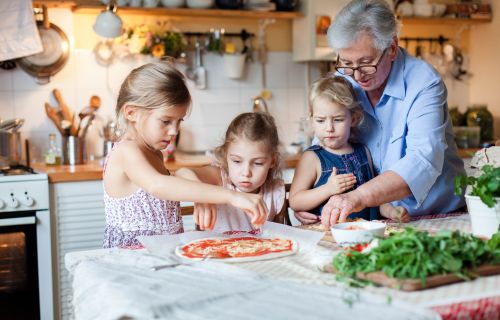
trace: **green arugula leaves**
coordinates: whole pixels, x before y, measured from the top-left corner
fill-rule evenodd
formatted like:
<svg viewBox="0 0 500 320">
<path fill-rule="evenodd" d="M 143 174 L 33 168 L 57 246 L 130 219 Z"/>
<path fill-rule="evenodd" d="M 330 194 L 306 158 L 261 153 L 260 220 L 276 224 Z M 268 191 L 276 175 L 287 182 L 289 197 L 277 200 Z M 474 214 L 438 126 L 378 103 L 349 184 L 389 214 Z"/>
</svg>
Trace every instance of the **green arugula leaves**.
<svg viewBox="0 0 500 320">
<path fill-rule="evenodd" d="M 470 234 L 462 233 L 458 231 L 443 231 L 433 236 L 426 231 L 421 231 L 411 228 L 407 228 L 402 232 L 392 233 L 387 238 L 379 239 L 379 244 L 367 253 L 363 253 L 351 250 L 340 253 L 333 259 L 333 265 L 339 280 L 343 280 L 361 287 L 363 283 L 352 281 L 358 272 L 367 273 L 380 271 L 384 272 L 387 276 L 399 279 L 420 279 L 423 286 L 429 276 L 453 273 L 463 279 L 469 279 L 473 274 L 474 269 L 483 264 L 500 264 L 500 232 L 496 233 L 490 240 L 486 242 Z"/>
</svg>

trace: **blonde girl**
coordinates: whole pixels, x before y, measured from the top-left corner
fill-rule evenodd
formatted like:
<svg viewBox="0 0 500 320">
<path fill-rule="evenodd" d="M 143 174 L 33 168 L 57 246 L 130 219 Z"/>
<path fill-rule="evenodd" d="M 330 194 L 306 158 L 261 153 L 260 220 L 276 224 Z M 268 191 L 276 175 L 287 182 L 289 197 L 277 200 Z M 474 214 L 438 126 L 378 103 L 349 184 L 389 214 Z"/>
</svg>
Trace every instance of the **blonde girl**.
<svg viewBox="0 0 500 320">
<path fill-rule="evenodd" d="M 282 216 L 281 211 L 284 210 L 285 191 L 284 184 L 281 178 L 279 144 L 278 132 L 273 117 L 267 113 L 243 113 L 236 117 L 230 124 L 225 134 L 224 142 L 214 152 L 216 160 L 213 165 L 200 168 L 178 170 L 175 174 L 186 178 L 200 181 L 224 187 L 226 189 L 246 194 L 257 194 L 262 196 L 269 211 L 266 219 L 271 221 Z M 195 203 L 195 215 L 204 216 L 208 220 L 196 219 L 200 229 L 212 229 L 218 232 L 233 231 L 244 231 L 251 232 L 256 230 L 253 226 L 248 216 L 239 209 L 231 205 L 224 204 L 216 206 L 202 203 Z"/>
<path fill-rule="evenodd" d="M 180 126 L 191 104 L 191 96 L 186 86 L 184 76 L 169 62 L 158 62 L 145 65 L 133 70 L 122 83 L 117 102 L 116 113 L 121 128 L 124 133 L 108 157 L 105 166 L 103 176 L 106 225 L 103 247 L 118 247 L 138 245 L 136 237 L 140 235 L 171 234 L 183 232 L 183 226 L 178 201 L 189 201 L 219 204 L 231 204 L 249 215 L 249 219 L 253 225 L 261 225 L 268 214 L 265 203 L 260 195 L 237 192 L 172 176 L 165 167 L 161 150 L 167 148 L 177 135 Z"/>
<path fill-rule="evenodd" d="M 355 142 L 357 127 L 361 125 L 363 120 L 363 111 L 355 98 L 355 94 L 351 84 L 344 77 L 333 76 L 317 80 L 311 87 L 309 101 L 310 115 L 314 134 L 318 141 L 318 145 L 313 145 L 305 151 L 300 160 L 295 172 L 290 191 L 290 205 L 296 212 L 297 219 L 306 224 L 320 221 L 322 209 L 330 197 L 356 188 L 374 177 L 372 162 L 368 149 L 363 145 Z M 400 207 L 395 209 L 389 204 L 380 206 L 380 212 L 384 217 L 406 221 L 409 217 L 406 211 Z M 349 218 L 362 218 L 368 220 L 379 219 L 379 208 L 365 208 L 363 211 L 350 213 Z"/>
</svg>

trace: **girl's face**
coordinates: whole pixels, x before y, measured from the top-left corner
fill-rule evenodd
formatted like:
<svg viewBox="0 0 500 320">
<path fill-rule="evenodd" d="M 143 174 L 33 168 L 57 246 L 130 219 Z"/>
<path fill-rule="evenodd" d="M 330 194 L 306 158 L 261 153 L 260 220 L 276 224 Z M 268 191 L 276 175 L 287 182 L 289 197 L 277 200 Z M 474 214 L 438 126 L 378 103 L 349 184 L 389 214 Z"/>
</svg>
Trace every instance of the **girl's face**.
<svg viewBox="0 0 500 320">
<path fill-rule="evenodd" d="M 181 106 L 179 107 L 176 106 L 172 107 L 158 108 L 148 111 L 141 111 L 138 120 L 135 124 L 136 132 L 142 139 L 146 145 L 155 150 L 163 150 L 173 141 L 178 133 L 180 125 L 187 112 L 187 106 Z"/>
<path fill-rule="evenodd" d="M 275 165 L 275 157 L 269 153 L 269 150 L 263 142 L 258 142 L 250 141 L 244 138 L 239 138 L 229 144 L 227 151 L 226 160 L 227 160 L 229 177 L 231 181 L 240 191 L 248 193 L 258 193 L 266 180 L 270 169 Z"/>
<path fill-rule="evenodd" d="M 342 105 L 332 102 L 326 98 L 319 96 L 314 101 L 313 105 L 312 126 L 315 135 L 319 140 L 320 145 L 329 151 L 346 152 L 350 152 L 351 148 L 348 141 L 350 134 L 350 130 L 353 124 L 353 120 L 349 109 Z"/>
</svg>

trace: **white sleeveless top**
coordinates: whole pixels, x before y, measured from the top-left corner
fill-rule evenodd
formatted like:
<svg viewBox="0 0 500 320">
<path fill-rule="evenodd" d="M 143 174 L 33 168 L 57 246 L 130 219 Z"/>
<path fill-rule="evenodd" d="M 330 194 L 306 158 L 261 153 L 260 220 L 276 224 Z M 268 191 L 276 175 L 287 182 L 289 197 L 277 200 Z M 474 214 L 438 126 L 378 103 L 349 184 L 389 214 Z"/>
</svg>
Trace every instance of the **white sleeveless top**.
<svg viewBox="0 0 500 320">
<path fill-rule="evenodd" d="M 229 205 L 223 205 L 217 205 L 217 216 L 214 231 L 221 233 L 227 231 L 250 231 L 254 229 L 251 224 L 251 218 L 242 210 Z M 269 214 L 266 220 L 272 221 L 281 210 L 284 204 L 285 196 L 285 188 L 283 180 L 279 179 L 264 183 L 261 187 L 260 192 L 269 211 Z M 227 175 L 221 169 L 222 186 L 230 190 L 239 191 L 229 179 Z"/>
</svg>

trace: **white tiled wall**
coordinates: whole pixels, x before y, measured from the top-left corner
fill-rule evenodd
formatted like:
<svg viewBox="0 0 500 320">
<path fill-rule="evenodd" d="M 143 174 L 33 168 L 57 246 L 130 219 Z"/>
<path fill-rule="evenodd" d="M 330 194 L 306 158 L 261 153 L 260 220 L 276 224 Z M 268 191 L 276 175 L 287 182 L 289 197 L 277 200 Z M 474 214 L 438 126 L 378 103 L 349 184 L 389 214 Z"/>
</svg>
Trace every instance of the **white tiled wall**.
<svg viewBox="0 0 500 320">
<path fill-rule="evenodd" d="M 42 157 L 48 145 L 48 134 L 57 131 L 45 114 L 44 103 L 49 102 L 57 106 L 50 91 L 59 87 L 65 100 L 72 110 L 77 113 L 84 107 L 88 105 L 91 95 L 100 95 L 103 104 L 99 112 L 100 117 L 95 124 L 101 123 L 113 117 L 116 99 L 121 82 L 132 69 L 152 59 L 144 56 L 123 60 L 117 59 L 108 67 L 103 67 L 96 62 L 92 50 L 73 50 L 66 66 L 45 85 L 37 85 L 33 78 L 18 67 L 13 70 L 0 70 L 0 115 L 2 119 L 17 117 L 25 118 L 26 122 L 22 129 L 23 137 L 30 140 L 33 161 L 42 161 Z M 203 61 L 207 70 L 208 88 L 204 90 L 195 89 L 193 81 L 188 80 L 188 84 L 193 97 L 193 106 L 191 115 L 183 124 L 180 147 L 188 151 L 205 150 L 213 147 L 218 144 L 229 122 L 239 113 L 252 110 L 252 97 L 259 95 L 262 89 L 260 64 L 256 61 L 247 65 L 245 76 L 242 80 L 233 80 L 225 77 L 222 57 L 213 53 L 203 55 Z M 267 74 L 267 86 L 272 94 L 272 99 L 268 102 L 269 110 L 276 118 L 283 143 L 288 144 L 295 139 L 299 119 L 304 116 L 305 104 L 305 88 L 306 64 L 293 63 L 291 52 L 273 52 L 268 55 Z M 72 40 L 72 29 L 71 12 L 64 9 L 54 9 L 49 12 L 51 21 L 65 31 Z M 89 129 L 88 137 L 89 153 L 99 157 L 102 153 L 102 143 L 96 126 Z M 185 66 L 180 65 L 178 69 L 185 70 Z"/>
</svg>

